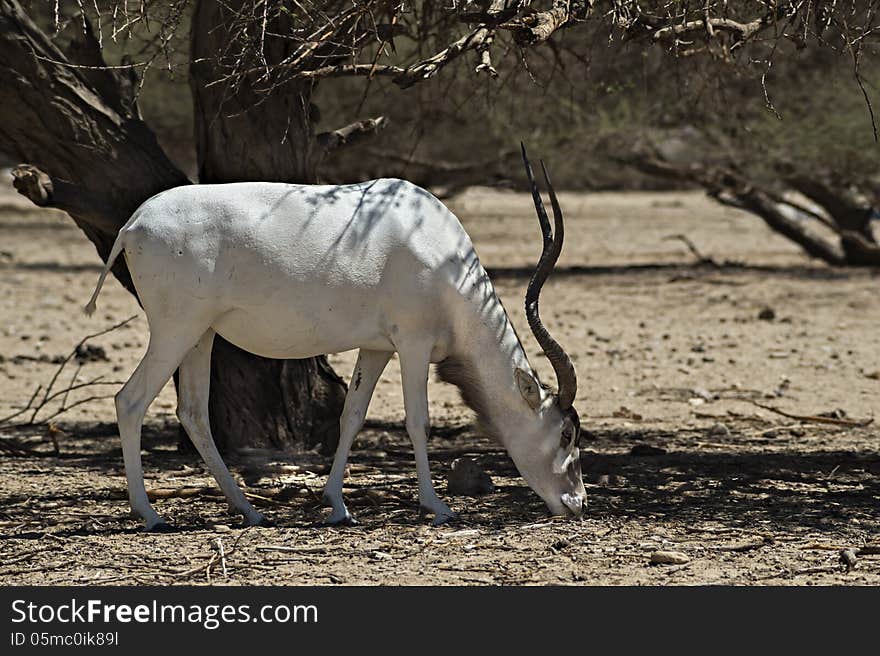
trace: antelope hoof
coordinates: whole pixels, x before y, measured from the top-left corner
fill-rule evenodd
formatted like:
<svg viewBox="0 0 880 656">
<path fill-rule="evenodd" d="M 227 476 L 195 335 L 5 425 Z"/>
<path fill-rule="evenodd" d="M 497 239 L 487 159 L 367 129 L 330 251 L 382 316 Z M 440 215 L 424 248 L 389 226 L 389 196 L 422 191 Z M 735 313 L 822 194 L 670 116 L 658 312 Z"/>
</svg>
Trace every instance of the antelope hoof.
<svg viewBox="0 0 880 656">
<path fill-rule="evenodd" d="M 420 506 L 419 516 L 422 517 L 432 514 L 434 515 L 432 522 L 432 526 L 440 526 L 444 524 L 458 520 L 459 519 L 459 515 L 444 505 L 442 507 L 434 509 Z"/>
<path fill-rule="evenodd" d="M 340 513 L 334 512 L 323 521 L 324 525 L 333 527 L 344 526 L 357 526 L 358 524 L 357 520 L 346 510 Z"/>
<path fill-rule="evenodd" d="M 255 514 L 245 518 L 245 524 L 248 526 L 253 526 L 266 528 L 270 528 L 276 525 L 264 515 L 260 513 Z"/>
<path fill-rule="evenodd" d="M 161 520 L 153 524 L 145 527 L 144 531 L 148 533 L 168 533 L 175 532 L 176 528 L 170 524 Z"/>
<path fill-rule="evenodd" d="M 432 521 L 432 526 L 440 526 L 452 522 L 456 521 L 460 518 L 457 513 L 451 511 L 449 512 L 440 512 L 436 513 L 434 518 Z"/>
</svg>

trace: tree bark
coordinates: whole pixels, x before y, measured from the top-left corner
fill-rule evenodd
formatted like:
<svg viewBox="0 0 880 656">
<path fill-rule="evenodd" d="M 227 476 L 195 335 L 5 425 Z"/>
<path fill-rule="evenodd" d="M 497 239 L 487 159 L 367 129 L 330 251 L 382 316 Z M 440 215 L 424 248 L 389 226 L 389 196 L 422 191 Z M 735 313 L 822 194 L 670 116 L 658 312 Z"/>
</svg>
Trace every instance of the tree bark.
<svg viewBox="0 0 880 656">
<path fill-rule="evenodd" d="M 243 2 L 219 3 L 209 0 L 197 2 L 192 24 L 190 80 L 194 103 L 199 176 L 200 183 L 220 183 L 259 180 L 304 183 L 316 182 L 316 151 L 313 124 L 317 110 L 311 102 L 314 81 L 287 81 L 268 92 L 251 86 L 258 76 L 244 77 L 211 85 L 223 76 L 221 53 L 232 38 L 228 31 L 233 15 Z M 334 449 L 338 439 L 338 420 L 344 400 L 345 386 L 323 356 L 301 360 L 271 360 L 248 354 L 217 336 L 212 359 L 210 410 L 214 438 L 220 448 L 250 446 L 279 448 L 302 442 L 308 447 L 320 444 L 325 452 Z M 291 44 L 283 39 L 266 40 L 264 55 L 268 62 L 278 62 L 290 54 Z M 270 32 L 284 32 L 283 25 L 268 25 Z"/>
<path fill-rule="evenodd" d="M 30 19 L 16 0 L 0 0 L 0 150 L 32 165 L 17 170 L 16 187 L 38 205 L 65 210 L 93 243 L 105 262 L 120 227 L 144 200 L 164 189 L 190 183 L 184 174 L 170 162 L 147 126 L 138 118 L 127 76 L 110 70 L 96 71 L 69 67 L 66 57 Z M 93 63 L 104 63 L 97 43 L 88 31 L 75 42 L 77 49 Z M 118 259 L 112 272 L 129 291 L 135 293 L 123 258 Z"/>
</svg>

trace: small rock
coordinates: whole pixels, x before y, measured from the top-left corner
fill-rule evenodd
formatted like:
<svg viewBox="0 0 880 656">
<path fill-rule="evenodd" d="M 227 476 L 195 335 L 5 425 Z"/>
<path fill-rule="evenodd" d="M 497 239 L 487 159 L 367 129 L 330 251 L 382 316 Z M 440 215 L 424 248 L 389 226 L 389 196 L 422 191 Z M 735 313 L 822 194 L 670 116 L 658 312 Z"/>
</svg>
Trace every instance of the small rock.
<svg viewBox="0 0 880 656">
<path fill-rule="evenodd" d="M 457 458 L 452 464 L 447 484 L 447 492 L 452 495 L 461 496 L 475 496 L 494 492 L 494 484 L 490 476 L 473 458 Z"/>
<path fill-rule="evenodd" d="M 604 474 L 596 475 L 593 479 L 594 483 L 599 486 L 605 488 L 626 486 L 628 480 L 623 476 L 614 474 L 602 473 Z"/>
<path fill-rule="evenodd" d="M 299 496 L 302 489 L 301 487 L 294 485 L 285 485 L 277 494 L 275 498 L 279 501 L 287 501 Z"/>
<path fill-rule="evenodd" d="M 232 531 L 232 530 L 228 525 L 222 524 L 215 524 L 213 528 L 215 532 L 222 533 L 228 533 Z"/>
<path fill-rule="evenodd" d="M 630 455 L 637 456 L 656 456 L 663 455 L 667 453 L 665 449 L 646 444 L 637 444 L 632 447 L 630 451 Z"/>
<path fill-rule="evenodd" d="M 104 348 L 96 345 L 82 344 L 76 348 L 76 362 L 81 363 L 103 361 L 109 361 L 109 359 Z"/>
<path fill-rule="evenodd" d="M 766 306 L 762 308 L 758 314 L 758 319 L 764 321 L 772 321 L 776 318 L 775 312 L 772 307 Z"/>
<path fill-rule="evenodd" d="M 659 551 L 659 550 L 652 553 L 650 559 L 650 564 L 675 565 L 687 564 L 690 560 L 686 554 L 676 551 Z"/>
<path fill-rule="evenodd" d="M 635 412 L 625 406 L 620 406 L 620 408 L 612 413 L 612 417 L 619 418 L 631 419 L 636 421 L 640 421 L 644 418 L 642 415 Z"/>
<path fill-rule="evenodd" d="M 708 435 L 714 437 L 727 437 L 730 435 L 730 431 L 728 427 L 723 423 L 718 422 L 714 424 L 708 431 Z"/>
<path fill-rule="evenodd" d="M 393 558 L 391 555 L 385 552 L 377 550 L 371 553 L 371 558 L 375 560 L 392 560 Z"/>
<path fill-rule="evenodd" d="M 864 374 L 866 378 L 874 380 L 880 380 L 880 369 L 874 371 L 868 372 Z"/>
<path fill-rule="evenodd" d="M 854 549 L 844 549 L 839 552 L 839 559 L 842 565 L 849 571 L 855 568 L 858 560 L 856 552 Z"/>
<path fill-rule="evenodd" d="M 716 395 L 710 391 L 704 388 L 695 388 L 690 391 L 694 397 L 702 399 L 708 402 L 712 401 L 716 399 Z"/>
</svg>

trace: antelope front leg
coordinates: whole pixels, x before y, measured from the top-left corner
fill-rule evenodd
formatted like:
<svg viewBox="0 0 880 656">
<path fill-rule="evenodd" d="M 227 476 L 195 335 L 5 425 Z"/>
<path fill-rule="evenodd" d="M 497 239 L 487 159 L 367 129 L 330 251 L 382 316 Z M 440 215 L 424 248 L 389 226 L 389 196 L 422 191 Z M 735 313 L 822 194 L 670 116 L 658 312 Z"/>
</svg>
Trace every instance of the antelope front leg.
<svg viewBox="0 0 880 656">
<path fill-rule="evenodd" d="M 370 351 L 362 349 L 359 353 L 357 362 L 354 368 L 340 421 L 340 439 L 324 492 L 324 502 L 332 507 L 332 513 L 324 522 L 329 525 L 350 524 L 355 522 L 345 505 L 342 491 L 344 473 L 348 456 L 354 439 L 362 427 L 376 383 L 392 354 L 388 352 L 378 351 Z"/>
<path fill-rule="evenodd" d="M 433 486 L 427 452 L 427 441 L 430 428 L 427 393 L 427 386 L 431 345 L 426 348 L 405 349 L 399 351 L 407 431 L 413 444 L 418 480 L 420 505 L 426 511 L 434 514 L 433 525 L 438 526 L 458 517 L 437 495 Z"/>
</svg>

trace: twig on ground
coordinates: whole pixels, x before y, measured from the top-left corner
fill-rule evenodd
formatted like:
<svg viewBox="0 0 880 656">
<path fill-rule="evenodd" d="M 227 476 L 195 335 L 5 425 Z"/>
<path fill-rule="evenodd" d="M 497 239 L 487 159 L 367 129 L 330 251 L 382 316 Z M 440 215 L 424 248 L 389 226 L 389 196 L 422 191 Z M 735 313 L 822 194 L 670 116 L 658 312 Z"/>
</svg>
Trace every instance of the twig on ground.
<svg viewBox="0 0 880 656">
<path fill-rule="evenodd" d="M 327 548 L 318 546 L 293 546 L 271 545 L 259 545 L 254 548 L 258 551 L 273 551 L 291 553 L 309 554 L 318 553 L 327 553 Z"/>
<path fill-rule="evenodd" d="M 855 427 L 865 427 L 873 423 L 874 418 L 860 419 L 849 419 L 828 417 L 816 415 L 804 415 L 789 413 L 771 406 L 752 401 L 754 405 L 761 408 L 775 413 L 788 418 L 802 421 L 842 426 Z"/>
<path fill-rule="evenodd" d="M 683 234 L 673 234 L 663 238 L 664 241 L 670 241 L 674 240 L 681 241 L 695 257 L 698 261 L 699 264 L 703 264 L 711 266 L 715 268 L 721 268 L 720 264 L 710 256 L 704 256 L 701 252 L 689 237 Z"/>
<path fill-rule="evenodd" d="M 222 491 L 218 488 L 210 486 L 184 486 L 175 488 L 155 488 L 147 491 L 148 498 L 152 501 L 163 499 L 183 499 L 199 497 L 203 497 L 218 498 L 223 497 Z M 270 497 L 245 491 L 245 496 L 250 500 L 255 502 L 259 505 L 290 506 L 287 503 Z M 128 493 L 123 490 L 115 492 L 121 497 L 125 497 Z"/>
<path fill-rule="evenodd" d="M 228 578 L 228 573 L 226 561 L 226 556 L 223 544 L 222 539 L 218 537 L 215 541 L 219 555 L 222 570 L 224 578 Z"/>
<path fill-rule="evenodd" d="M 842 566 L 838 565 L 827 565 L 825 566 L 817 566 L 802 568 L 791 572 L 792 577 L 809 574 L 824 573 L 831 573 L 840 572 Z"/>
<path fill-rule="evenodd" d="M 76 407 L 95 400 L 110 398 L 106 395 L 98 396 L 91 396 L 77 401 L 68 405 L 69 392 L 85 388 L 102 385 L 118 385 L 123 383 L 116 381 L 104 381 L 102 375 L 83 383 L 75 383 L 79 368 L 74 375 L 69 385 L 63 389 L 55 390 L 55 385 L 68 363 L 77 356 L 83 346 L 90 340 L 118 329 L 134 320 L 137 315 L 133 315 L 127 319 L 110 327 L 83 337 L 60 363 L 49 382 L 44 388 L 42 384 L 37 386 L 25 406 L 17 411 L 0 419 L 0 427 L 20 427 L 44 424 L 48 425 L 51 420 Z M 60 406 L 53 412 L 38 421 L 38 415 L 53 401 L 60 398 Z M 31 414 L 26 421 L 15 424 L 10 424 L 13 420 L 27 413 Z M 57 451 L 57 435 L 51 435 Z"/>
</svg>

